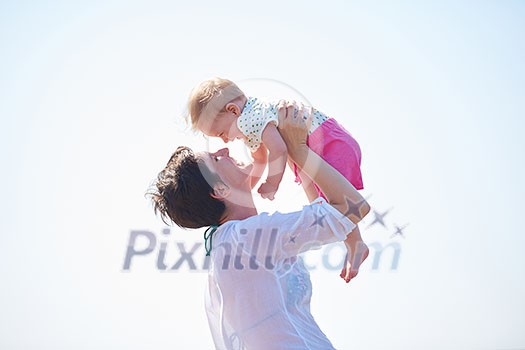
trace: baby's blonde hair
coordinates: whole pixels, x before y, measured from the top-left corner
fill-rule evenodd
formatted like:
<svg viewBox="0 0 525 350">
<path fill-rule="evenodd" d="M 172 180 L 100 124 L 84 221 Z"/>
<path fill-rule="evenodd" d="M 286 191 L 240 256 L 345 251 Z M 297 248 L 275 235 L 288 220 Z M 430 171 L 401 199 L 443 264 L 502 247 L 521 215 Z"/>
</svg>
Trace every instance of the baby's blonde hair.
<svg viewBox="0 0 525 350">
<path fill-rule="evenodd" d="M 191 121 L 192 129 L 197 129 L 197 124 L 202 115 L 206 113 L 213 117 L 224 111 L 224 107 L 229 103 L 237 99 L 246 97 L 244 94 L 235 83 L 229 80 L 216 77 L 205 81 L 201 83 L 192 90 L 188 103 L 188 116 Z"/>
</svg>

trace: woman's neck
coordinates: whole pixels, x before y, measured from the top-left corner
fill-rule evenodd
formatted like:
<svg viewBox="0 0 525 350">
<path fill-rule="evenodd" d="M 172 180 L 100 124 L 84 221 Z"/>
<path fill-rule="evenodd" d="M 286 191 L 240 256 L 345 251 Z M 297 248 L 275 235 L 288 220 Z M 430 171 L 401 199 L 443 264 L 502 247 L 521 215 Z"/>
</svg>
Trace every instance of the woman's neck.
<svg viewBox="0 0 525 350">
<path fill-rule="evenodd" d="M 228 221 L 235 220 L 243 220 L 258 214 L 257 210 L 254 205 L 253 200 L 250 206 L 240 205 L 230 202 L 225 202 L 226 208 L 225 214 L 223 220 L 221 220 L 221 224 Z"/>
</svg>

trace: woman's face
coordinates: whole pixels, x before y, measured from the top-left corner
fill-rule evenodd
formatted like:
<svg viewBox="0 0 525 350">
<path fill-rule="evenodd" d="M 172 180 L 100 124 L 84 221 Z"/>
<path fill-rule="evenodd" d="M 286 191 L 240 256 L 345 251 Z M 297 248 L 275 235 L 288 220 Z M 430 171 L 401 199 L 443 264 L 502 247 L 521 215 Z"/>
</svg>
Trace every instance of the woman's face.
<svg viewBox="0 0 525 350">
<path fill-rule="evenodd" d="M 250 173 L 253 167 L 253 164 L 246 165 L 229 156 L 229 152 L 228 148 L 223 148 L 213 153 L 207 152 L 202 152 L 200 155 L 203 159 L 210 170 L 216 173 L 226 185 L 233 189 L 251 191 L 250 184 Z"/>
</svg>

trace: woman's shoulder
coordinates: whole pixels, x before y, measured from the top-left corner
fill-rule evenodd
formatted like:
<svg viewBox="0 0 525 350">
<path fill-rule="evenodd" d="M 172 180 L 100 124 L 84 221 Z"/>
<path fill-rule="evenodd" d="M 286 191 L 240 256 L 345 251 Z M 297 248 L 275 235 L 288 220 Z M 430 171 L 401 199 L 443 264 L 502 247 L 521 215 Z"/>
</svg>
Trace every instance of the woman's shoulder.
<svg viewBox="0 0 525 350">
<path fill-rule="evenodd" d="M 310 203 L 305 205 L 300 210 L 289 212 L 284 212 L 276 211 L 272 213 L 264 212 L 249 217 L 241 220 L 230 220 L 223 224 L 220 231 L 230 231 L 230 234 L 237 235 L 239 234 L 243 235 L 249 232 L 253 232 L 260 231 L 269 232 L 273 230 L 288 229 L 302 220 L 306 219 L 310 216 L 314 216 L 329 211 L 334 208 L 327 208 L 331 206 L 322 198 L 320 197 Z"/>
</svg>

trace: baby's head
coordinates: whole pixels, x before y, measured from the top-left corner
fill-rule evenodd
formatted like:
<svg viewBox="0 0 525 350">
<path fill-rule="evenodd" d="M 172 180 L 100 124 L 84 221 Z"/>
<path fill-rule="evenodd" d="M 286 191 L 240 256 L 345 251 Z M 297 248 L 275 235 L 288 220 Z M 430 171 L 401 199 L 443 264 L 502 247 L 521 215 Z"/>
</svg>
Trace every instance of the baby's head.
<svg viewBox="0 0 525 350">
<path fill-rule="evenodd" d="M 237 118 L 241 113 L 246 101 L 246 97 L 236 84 L 229 80 L 218 78 L 213 78 L 203 82 L 193 89 L 188 102 L 188 108 L 192 129 L 199 130 L 208 136 L 219 137 L 225 142 L 229 141 L 242 136 L 236 125 Z"/>
</svg>

